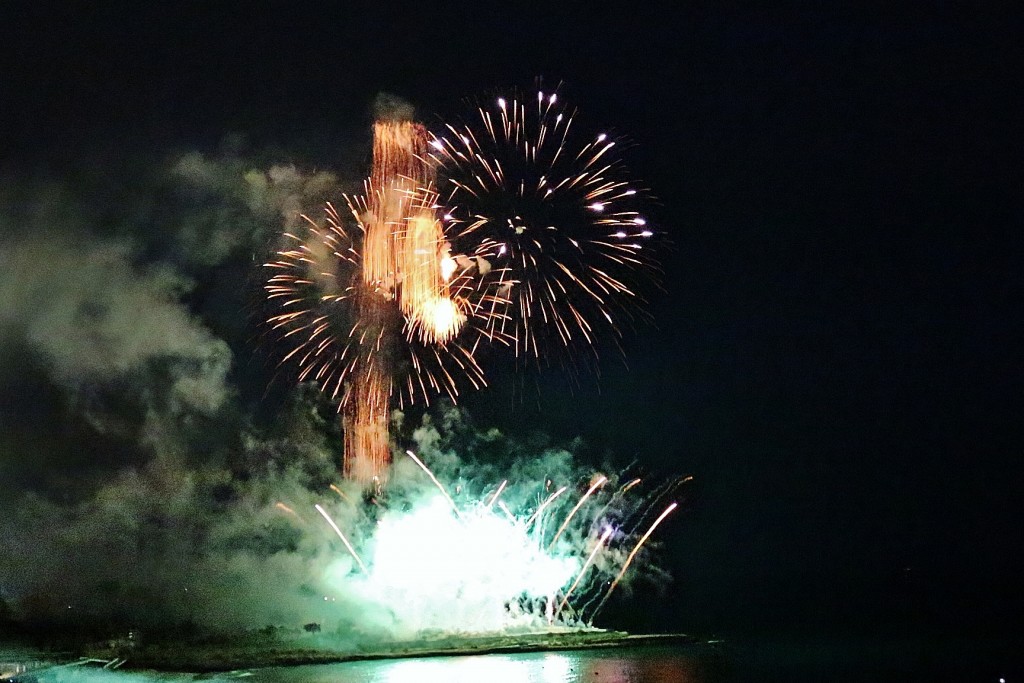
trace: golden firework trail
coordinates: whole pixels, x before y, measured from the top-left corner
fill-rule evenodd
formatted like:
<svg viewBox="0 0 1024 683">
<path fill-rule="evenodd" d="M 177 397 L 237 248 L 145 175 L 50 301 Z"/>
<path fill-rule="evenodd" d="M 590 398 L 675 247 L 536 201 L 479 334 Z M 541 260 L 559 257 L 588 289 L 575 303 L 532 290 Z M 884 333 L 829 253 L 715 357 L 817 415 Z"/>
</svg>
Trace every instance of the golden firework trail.
<svg viewBox="0 0 1024 683">
<path fill-rule="evenodd" d="M 678 507 L 678 503 L 672 502 L 659 516 L 651 525 L 635 545 L 622 566 L 618 574 L 612 583 L 595 610 L 595 615 L 601 608 L 614 591 L 623 577 L 642 546 L 649 538 L 664 519 Z"/>
<path fill-rule="evenodd" d="M 607 477 L 603 475 L 599 475 L 567 516 L 549 544 L 549 549 L 553 547 L 555 543 L 568 526 L 574 516 L 596 490 L 603 486 L 607 481 Z"/>
<path fill-rule="evenodd" d="M 557 498 L 569 488 L 567 486 L 563 486 L 558 489 L 546 499 L 544 501 L 527 520 L 525 524 L 528 528 L 532 522 L 539 518 L 542 512 Z"/>
<path fill-rule="evenodd" d="M 555 612 L 555 616 L 564 609 L 574 591 L 580 583 L 587 571 L 593 563 L 600 550 L 604 547 L 614 530 L 610 525 L 605 530 L 585 562 L 571 586 L 567 589 L 559 606 Z"/>
<path fill-rule="evenodd" d="M 351 543 L 341 530 L 336 523 L 321 505 L 317 504 L 314 506 L 317 511 L 328 523 L 342 541 L 347 550 L 354 559 L 364 574 L 367 573 L 367 569 L 358 554 L 355 550 Z"/>
<path fill-rule="evenodd" d="M 423 159 L 427 133 L 421 125 L 410 122 L 377 122 L 374 127 L 374 161 L 365 196 L 348 200 L 358 226 L 358 235 L 348 231 L 333 204 L 326 205 L 323 225 L 306 217 L 307 235 L 284 234 L 289 244 L 267 266 L 275 270 L 266 286 L 268 298 L 277 302 L 281 311 L 268 320 L 292 346 L 283 361 L 297 361 L 300 381 L 312 380 L 339 403 L 344 433 L 344 474 L 366 485 L 381 485 L 391 458 L 387 422 L 393 396 L 400 407 L 442 393 L 456 400 L 462 379 L 479 389 L 486 382 L 470 348 L 454 339 L 467 320 L 460 301 L 452 297 L 448 279 L 454 271 L 432 203 L 423 203 L 424 189 L 431 185 L 431 168 Z"/>
</svg>

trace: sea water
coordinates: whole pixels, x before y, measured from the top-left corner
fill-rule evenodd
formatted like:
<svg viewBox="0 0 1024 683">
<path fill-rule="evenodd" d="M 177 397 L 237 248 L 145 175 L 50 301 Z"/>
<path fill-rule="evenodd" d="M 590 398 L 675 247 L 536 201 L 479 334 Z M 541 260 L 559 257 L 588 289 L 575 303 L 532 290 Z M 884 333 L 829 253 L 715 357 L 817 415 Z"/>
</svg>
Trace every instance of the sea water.
<svg viewBox="0 0 1024 683">
<path fill-rule="evenodd" d="M 1017 683 L 1024 681 L 1020 659 L 1024 646 L 1018 637 L 993 638 L 964 635 L 950 639 L 917 634 L 898 638 L 817 635 L 742 637 L 723 642 L 640 647 L 619 647 L 525 653 L 368 660 L 332 664 L 272 667 L 205 674 L 104 670 L 95 666 L 41 667 L 39 652 L 0 648 L 0 663 L 6 662 L 14 681 L 28 683 L 180 683 L 184 681 L 274 683 L 707 683 L 729 682 L 786 683 L 833 681 L 899 681 Z M 28 664 L 28 670 L 9 666 L 19 661 Z"/>
<path fill-rule="evenodd" d="M 256 671 L 249 680 L 255 683 L 419 683 L 434 681 L 456 683 L 674 683 L 678 682 L 707 683 L 723 680 L 724 671 L 719 653 L 702 647 L 676 646 L 668 647 L 611 648 L 470 656 L 417 658 L 382 661 L 368 661 L 326 665 L 272 668 Z"/>
<path fill-rule="evenodd" d="M 521 653 L 369 660 L 317 665 L 285 666 L 243 670 L 204 675 L 108 670 L 93 666 L 68 666 L 30 670 L 14 679 L 28 683 L 165 683 L 202 680 L 208 683 L 243 680 L 249 683 L 575 683 L 712 683 L 723 680 L 720 653 L 705 647 L 683 646 L 611 648 Z"/>
</svg>

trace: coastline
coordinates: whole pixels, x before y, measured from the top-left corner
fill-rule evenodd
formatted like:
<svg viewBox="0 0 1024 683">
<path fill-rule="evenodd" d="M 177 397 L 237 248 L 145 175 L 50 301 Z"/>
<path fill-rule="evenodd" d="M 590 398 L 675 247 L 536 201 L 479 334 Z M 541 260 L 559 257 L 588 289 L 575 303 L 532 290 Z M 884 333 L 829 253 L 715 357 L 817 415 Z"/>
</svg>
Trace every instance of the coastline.
<svg viewBox="0 0 1024 683">
<path fill-rule="evenodd" d="M 543 651 L 663 645 L 696 645 L 702 641 L 688 634 L 630 634 L 619 631 L 570 631 L 564 632 L 453 638 L 384 643 L 375 647 L 346 645 L 342 640 L 324 636 L 292 639 L 273 642 L 234 642 L 210 643 L 165 642 L 131 647 L 92 647 L 83 651 L 84 655 L 100 659 L 126 658 L 124 669 L 171 672 L 212 673 L 246 669 L 373 660 L 517 653 Z"/>
</svg>

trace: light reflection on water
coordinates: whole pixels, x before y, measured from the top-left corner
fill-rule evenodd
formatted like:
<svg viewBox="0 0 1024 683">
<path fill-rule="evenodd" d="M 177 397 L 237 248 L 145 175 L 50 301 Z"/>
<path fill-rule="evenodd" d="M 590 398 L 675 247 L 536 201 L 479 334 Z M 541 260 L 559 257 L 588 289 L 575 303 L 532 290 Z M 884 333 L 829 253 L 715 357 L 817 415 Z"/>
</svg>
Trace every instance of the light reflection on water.
<svg viewBox="0 0 1024 683">
<path fill-rule="evenodd" d="M 723 680 L 721 652 L 704 647 L 668 646 L 598 649 L 364 661 L 319 665 L 276 667 L 204 675 L 119 670 L 37 661 L 39 653 L 6 650 L 0 642 L 0 662 L 15 662 L 6 666 L 0 664 L 0 683 L 6 674 L 18 676 L 13 680 L 41 683 L 185 683 L 199 681 L 206 683 L 349 683 L 701 683 L 716 683 Z"/>
<path fill-rule="evenodd" d="M 671 648 L 616 648 L 611 649 L 404 659 L 265 669 L 255 671 L 248 680 L 254 683 L 398 683 L 429 683 L 433 681 L 455 683 L 632 683 L 713 683 L 718 677 L 709 676 L 708 662 L 691 653 Z"/>
</svg>

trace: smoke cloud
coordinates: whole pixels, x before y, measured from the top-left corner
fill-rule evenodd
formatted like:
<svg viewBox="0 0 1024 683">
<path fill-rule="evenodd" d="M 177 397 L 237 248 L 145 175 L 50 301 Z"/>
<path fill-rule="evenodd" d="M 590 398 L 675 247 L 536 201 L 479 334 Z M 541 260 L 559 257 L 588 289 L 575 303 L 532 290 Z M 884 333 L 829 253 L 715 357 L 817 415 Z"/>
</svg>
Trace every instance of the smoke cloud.
<svg viewBox="0 0 1024 683">
<path fill-rule="evenodd" d="M 301 500 L 334 469 L 324 442 L 331 429 L 310 417 L 318 405 L 313 398 L 280 410 L 285 429 L 253 427 L 254 389 L 240 380 L 238 351 L 253 385 L 267 385 L 271 378 L 248 349 L 259 332 L 259 265 L 283 226 L 297 226 L 300 210 L 317 207 L 340 192 L 338 177 L 328 173 L 303 173 L 290 164 L 259 166 L 234 154 L 215 156 L 189 153 L 166 160 L 137 160 L 104 181 L 34 183 L 10 177 L 0 198 L 0 432 L 0 475 L 5 486 L 0 509 L 0 598 L 15 616 L 34 620 L 168 623 L 189 621 L 221 629 L 260 622 L 285 623 L 301 618 L 286 592 L 270 607 L 264 602 L 271 586 L 302 585 L 309 558 L 323 551 L 322 544 L 282 526 L 271 495 Z M 289 551 L 279 554 L 262 552 L 268 538 Z"/>
<path fill-rule="evenodd" d="M 378 94 L 374 100 L 373 107 L 373 113 L 375 120 L 383 120 L 399 122 L 413 120 L 415 114 L 415 110 L 413 105 L 400 97 L 386 92 L 383 92 Z"/>
<path fill-rule="evenodd" d="M 473 613 L 448 610 L 429 600 L 411 613 L 387 582 L 370 585 L 314 506 L 320 503 L 341 527 L 366 542 L 379 525 L 396 524 L 402 510 L 435 504 L 440 493 L 403 449 L 411 446 L 453 490 L 489 496 L 503 479 L 511 483 L 501 502 L 514 510 L 535 507 L 556 481 L 572 487 L 577 497 L 590 482 L 565 449 L 529 449 L 494 430 L 477 430 L 460 410 L 442 410 L 422 420 L 393 415 L 399 442 L 385 506 L 362 505 L 362 492 L 337 481 L 341 441 L 334 407 L 310 387 L 275 391 L 275 364 L 252 350 L 263 340 L 261 265 L 276 246 L 280 234 L 350 187 L 332 172 L 304 172 L 294 165 L 243 157 L 234 150 L 218 155 L 191 153 L 137 163 L 116 178 L 74 184 L 7 182 L 0 199 L 0 479 L 5 486 L 0 502 L 0 612 L 25 621 L 90 625 L 111 630 L 132 627 L 216 632 L 316 622 L 353 640 L 408 637 L 426 631 L 492 628 L 513 613 L 524 628 L 535 624 L 545 607 L 511 600 L 497 604 L 471 601 L 467 586 L 455 586 Z M 584 520 L 564 534 L 563 544 L 574 544 L 554 572 L 576 572 L 584 549 L 600 530 Z M 600 502 L 624 525 L 616 533 L 635 534 L 621 500 L 607 497 Z M 412 116 L 402 101 L 382 95 L 376 107 L 395 116 Z M 623 550 L 619 546 L 601 555 L 605 577 L 623 562 Z M 361 546 L 365 552 L 383 552 L 383 540 Z"/>
</svg>

